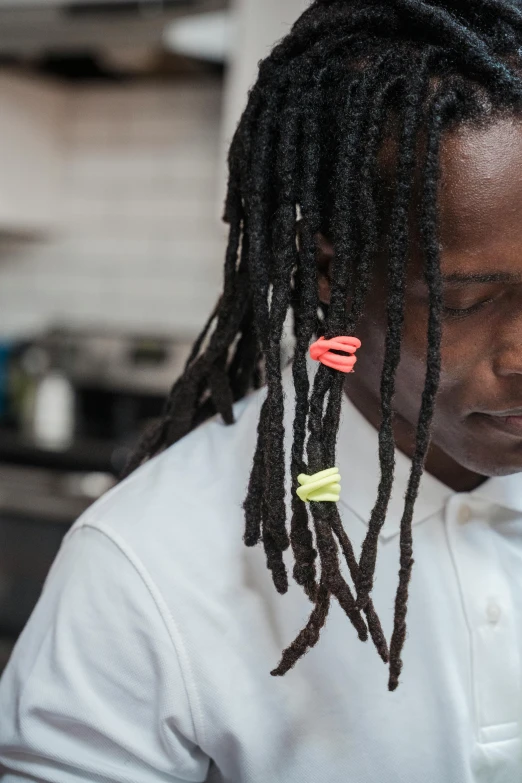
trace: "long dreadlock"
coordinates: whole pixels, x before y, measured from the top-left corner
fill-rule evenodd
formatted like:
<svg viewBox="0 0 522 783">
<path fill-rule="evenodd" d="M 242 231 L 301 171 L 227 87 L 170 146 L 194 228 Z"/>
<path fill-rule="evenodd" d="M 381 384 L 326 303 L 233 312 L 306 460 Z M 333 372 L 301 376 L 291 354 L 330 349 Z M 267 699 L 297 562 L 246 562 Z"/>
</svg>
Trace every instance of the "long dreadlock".
<svg viewBox="0 0 522 783">
<path fill-rule="evenodd" d="M 181 378 L 174 384 L 162 419 L 143 439 L 127 469 L 127 473 L 216 413 L 232 424 L 234 403 L 265 381 L 267 392 L 260 416 L 254 461 L 245 504 L 245 543 L 250 547 L 262 542 L 276 590 L 286 592 L 289 580 L 282 553 L 291 546 L 294 561 L 293 576 L 314 605 L 308 623 L 284 653 L 273 675 L 284 675 L 317 641 L 335 597 L 363 641 L 370 636 L 381 658 L 390 665 L 389 689 L 397 688 L 406 629 L 406 609 L 412 564 L 412 516 L 427 453 L 440 371 L 442 292 L 439 252 L 437 202 L 440 145 L 444 132 L 458 123 L 479 121 L 521 108 L 522 96 L 520 74 L 522 3 L 516 0 L 315 0 L 261 66 L 229 152 L 229 183 L 224 218 L 230 227 L 222 297 L 193 349 Z M 342 373 L 319 365 L 311 385 L 305 356 L 314 335 L 354 334 L 363 311 L 384 229 L 379 201 L 379 151 L 392 131 L 397 141 L 396 167 L 385 242 L 388 279 L 387 326 L 381 382 L 381 424 L 379 434 L 380 484 L 358 562 L 335 505 L 322 502 L 302 503 L 295 494 L 298 473 L 319 471 L 334 464 L 344 382 Z M 426 370 L 410 476 L 400 528 L 400 566 L 392 639 L 389 650 L 371 599 L 379 535 L 386 518 L 394 477 L 393 403 L 396 373 L 400 358 L 410 234 L 410 209 L 415 177 L 420 167 L 423 188 L 418 213 L 429 305 Z M 292 512 L 288 528 L 285 503 L 284 404 L 281 369 L 281 340 L 288 311 L 293 313 L 296 339 L 293 366 L 295 405 L 291 458 Z M 331 239 L 334 249 L 330 305 L 322 309 L 318 296 L 316 257 L 319 232 Z M 342 577 L 340 559 L 346 560 L 353 587 Z M 423 154 L 418 153 L 420 137 L 426 141 Z"/>
</svg>

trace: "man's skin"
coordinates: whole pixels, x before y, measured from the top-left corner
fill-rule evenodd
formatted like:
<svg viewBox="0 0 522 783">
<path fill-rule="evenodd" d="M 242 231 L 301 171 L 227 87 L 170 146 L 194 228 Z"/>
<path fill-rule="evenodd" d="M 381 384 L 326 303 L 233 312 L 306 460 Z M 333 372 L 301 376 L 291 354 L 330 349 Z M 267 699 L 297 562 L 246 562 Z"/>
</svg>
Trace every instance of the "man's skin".
<svg viewBox="0 0 522 783">
<path fill-rule="evenodd" d="M 471 491 L 488 477 L 522 472 L 522 119 L 502 119 L 484 128 L 463 127 L 446 135 L 441 151 L 440 216 L 441 264 L 445 285 L 441 381 L 426 470 L 456 491 Z M 427 309 L 427 290 L 422 278 L 422 261 L 417 249 L 412 248 L 407 288 L 406 311 L 401 362 L 397 376 L 394 406 L 396 413 L 395 433 L 398 447 L 410 457 L 413 452 L 414 435 L 425 372 Z M 384 350 L 386 290 L 384 269 L 380 268 L 357 333 L 362 342 L 354 374 L 349 376 L 345 390 L 354 404 L 376 428 L 380 421 L 379 386 Z M 332 247 L 320 237 L 319 278 L 321 300 L 329 301 L 328 267 L 332 262 Z"/>
</svg>

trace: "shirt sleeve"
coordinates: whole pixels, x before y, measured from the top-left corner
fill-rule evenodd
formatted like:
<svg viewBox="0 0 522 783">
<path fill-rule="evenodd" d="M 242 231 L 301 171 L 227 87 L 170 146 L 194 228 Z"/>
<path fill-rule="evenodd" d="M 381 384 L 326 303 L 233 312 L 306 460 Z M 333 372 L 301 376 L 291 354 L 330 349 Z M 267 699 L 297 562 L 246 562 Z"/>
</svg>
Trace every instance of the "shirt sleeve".
<svg viewBox="0 0 522 783">
<path fill-rule="evenodd" d="M 206 780 L 210 760 L 199 747 L 187 676 L 180 665 L 179 640 L 173 638 L 172 621 L 139 564 L 107 531 L 81 524 L 68 535 L 53 566 L 39 602 L 16 647 L 0 684 L 0 778 L 3 783 L 39 782 L 58 783 L 149 783 L 190 781 L 196 783 Z"/>
</svg>

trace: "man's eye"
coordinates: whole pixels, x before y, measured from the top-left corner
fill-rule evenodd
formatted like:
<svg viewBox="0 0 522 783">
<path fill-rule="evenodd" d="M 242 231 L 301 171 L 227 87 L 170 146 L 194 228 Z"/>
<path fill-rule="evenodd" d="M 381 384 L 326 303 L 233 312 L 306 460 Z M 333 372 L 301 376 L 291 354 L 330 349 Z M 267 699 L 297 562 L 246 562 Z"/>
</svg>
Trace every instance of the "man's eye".
<svg viewBox="0 0 522 783">
<path fill-rule="evenodd" d="M 444 308 L 444 315 L 449 318 L 460 318 L 465 317 L 471 315 L 479 310 L 484 306 L 492 302 L 493 300 L 492 298 L 488 298 L 465 308 L 454 308 L 446 306 Z"/>
</svg>

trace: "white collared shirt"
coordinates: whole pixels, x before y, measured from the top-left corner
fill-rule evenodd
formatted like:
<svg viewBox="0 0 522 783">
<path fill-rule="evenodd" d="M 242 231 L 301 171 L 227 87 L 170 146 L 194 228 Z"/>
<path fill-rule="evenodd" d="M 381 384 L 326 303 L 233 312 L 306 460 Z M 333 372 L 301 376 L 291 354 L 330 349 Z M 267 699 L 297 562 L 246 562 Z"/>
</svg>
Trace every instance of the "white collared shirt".
<svg viewBox="0 0 522 783">
<path fill-rule="evenodd" d="M 424 478 L 414 517 L 414 559 L 401 685 L 393 694 L 387 691 L 387 669 L 369 642 L 363 645 L 335 601 L 318 644 L 283 679 L 269 676 L 283 649 L 304 626 L 312 606 L 295 584 L 283 598 L 273 589 L 261 549 L 244 547 L 242 503 L 248 480 L 262 395 L 256 394 L 237 405 L 237 424 L 227 428 L 215 419 L 143 467 L 91 508 L 68 534 L 37 607 L 18 644 L 0 685 L 0 769 L 3 783 L 46 781 L 50 783 L 131 783 L 219 781 L 229 783 L 513 783 L 522 780 L 522 688 L 522 475 L 492 479 L 470 494 L 456 494 L 427 474 Z M 339 442 L 339 466 L 343 480 L 340 508 L 343 522 L 358 551 L 377 490 L 377 434 L 349 402 L 345 400 Z M 391 633 L 398 566 L 398 526 L 410 462 L 398 453 L 396 488 L 379 546 L 374 601 L 388 639 Z"/>
</svg>

